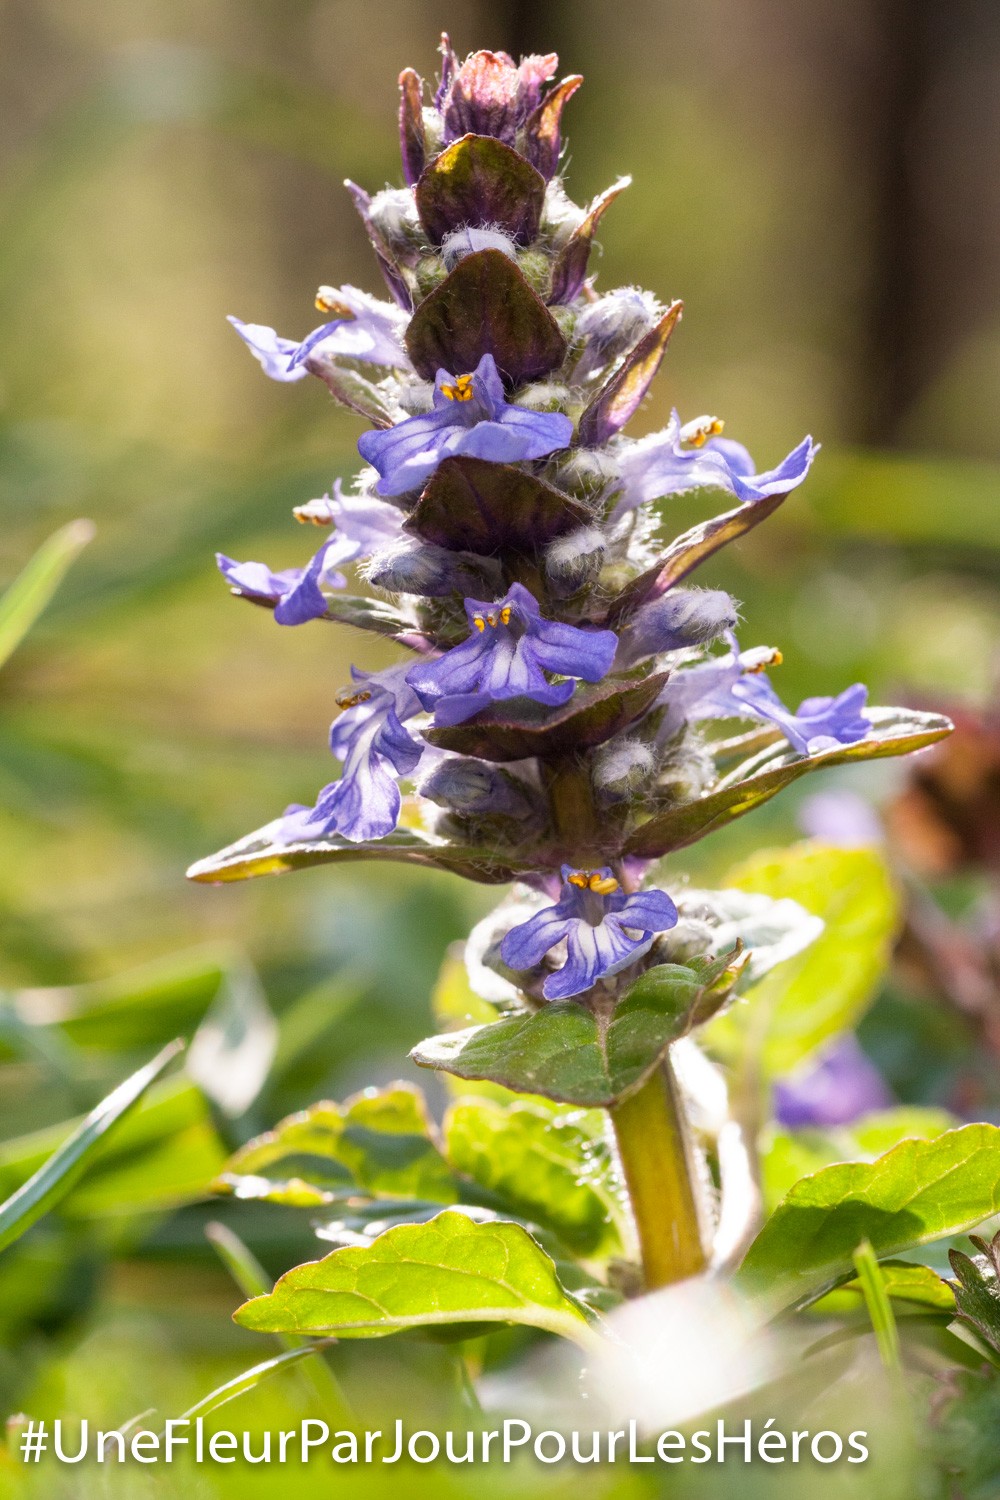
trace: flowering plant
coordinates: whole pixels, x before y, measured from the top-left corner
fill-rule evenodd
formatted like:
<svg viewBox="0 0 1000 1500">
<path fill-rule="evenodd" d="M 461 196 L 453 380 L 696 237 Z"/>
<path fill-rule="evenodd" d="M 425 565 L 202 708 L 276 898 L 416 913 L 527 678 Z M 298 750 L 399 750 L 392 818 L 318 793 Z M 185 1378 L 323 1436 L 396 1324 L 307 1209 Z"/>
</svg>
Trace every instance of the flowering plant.
<svg viewBox="0 0 1000 1500">
<path fill-rule="evenodd" d="M 628 183 L 624 178 L 582 208 L 569 199 L 561 173 L 561 114 L 581 79 L 553 83 L 557 59 L 477 52 L 461 64 L 444 39 L 442 76 L 431 100 L 412 69 L 400 76 L 403 186 L 370 195 L 349 183 L 389 296 L 321 286 L 315 303 L 326 320 L 300 341 L 232 319 L 266 374 L 276 381 L 323 380 L 335 399 L 367 422 L 355 484 L 298 506 L 296 517 L 330 532 L 312 559 L 293 571 L 219 557 L 232 593 L 273 611 L 278 625 L 331 621 L 392 639 L 402 655 L 388 670 L 354 668 L 329 740 L 342 771 L 309 806 L 295 806 L 189 871 L 194 881 L 221 882 L 358 859 L 406 862 L 513 889 L 471 935 L 440 993 L 443 1031 L 413 1049 L 415 1063 L 447 1075 L 457 1095 L 440 1135 L 413 1086 L 398 1084 L 295 1115 L 241 1149 L 218 1182 L 221 1192 L 313 1209 L 330 1255 L 292 1270 L 236 1314 L 247 1328 L 364 1338 L 416 1327 L 479 1330 L 515 1322 L 595 1348 L 613 1306 L 702 1273 L 726 1274 L 763 1317 L 813 1304 L 864 1267 L 873 1307 L 889 1304 L 876 1259 L 975 1224 L 1000 1207 L 983 1167 L 997 1132 L 979 1125 L 900 1145 L 852 1171 L 833 1166 L 794 1185 L 764 1225 L 756 1127 L 693 1038 L 711 1023 L 722 1055 L 767 975 L 817 942 L 824 922 L 782 891 L 691 892 L 657 862 L 760 806 L 793 781 L 821 768 L 919 750 L 950 732 L 941 715 L 869 706 L 863 685 L 787 707 L 768 675 L 782 660 L 776 648 L 740 646 L 736 602 L 690 581 L 699 565 L 770 517 L 806 478 L 818 448 L 807 436 L 775 467 L 763 471 L 711 415 L 636 439 L 626 436 L 679 324 L 682 305 L 630 288 L 599 292 L 588 263 L 599 220 Z M 728 508 L 669 541 L 660 534 L 672 495 L 722 490 Z M 941 1280 L 913 1273 L 910 1295 L 941 1306 Z M 369 590 L 351 595 L 340 567 L 351 562 Z M 793 1082 L 784 1089 L 790 1122 L 804 1117 Z M 995 1324 L 973 1336 L 998 1349 Z M 988 1273 L 966 1264 L 962 1284 Z"/>
</svg>

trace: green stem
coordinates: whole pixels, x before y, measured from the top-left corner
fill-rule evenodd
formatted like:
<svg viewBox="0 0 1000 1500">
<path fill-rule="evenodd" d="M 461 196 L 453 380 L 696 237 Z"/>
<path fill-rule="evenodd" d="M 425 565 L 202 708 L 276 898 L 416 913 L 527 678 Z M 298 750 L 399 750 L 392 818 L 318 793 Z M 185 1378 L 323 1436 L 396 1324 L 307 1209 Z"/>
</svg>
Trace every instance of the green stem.
<svg viewBox="0 0 1000 1500">
<path fill-rule="evenodd" d="M 611 1108 L 610 1112 L 639 1240 L 646 1291 L 651 1291 L 701 1272 L 706 1264 L 693 1185 L 688 1144 L 674 1077 L 668 1057 L 636 1093 Z"/>
</svg>

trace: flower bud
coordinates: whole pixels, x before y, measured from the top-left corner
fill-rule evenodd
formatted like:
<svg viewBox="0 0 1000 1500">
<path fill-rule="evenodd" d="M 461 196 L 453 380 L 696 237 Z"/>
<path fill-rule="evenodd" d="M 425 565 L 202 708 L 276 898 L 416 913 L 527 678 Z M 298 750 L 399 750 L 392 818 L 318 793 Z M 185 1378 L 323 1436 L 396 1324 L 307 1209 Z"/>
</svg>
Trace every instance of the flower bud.
<svg viewBox="0 0 1000 1500">
<path fill-rule="evenodd" d="M 691 588 L 675 588 L 639 609 L 628 624 L 619 634 L 619 647 L 615 662 L 616 670 L 624 670 L 655 654 L 710 643 L 727 630 L 735 629 L 737 618 L 735 603 L 726 591 Z"/>
<path fill-rule="evenodd" d="M 588 502 L 596 503 L 608 497 L 621 487 L 621 468 L 611 454 L 596 449 L 578 448 L 559 460 L 547 476 L 560 490 Z"/>
<path fill-rule="evenodd" d="M 419 786 L 421 796 L 463 815 L 503 815 L 524 819 L 532 810 L 530 800 L 514 779 L 495 766 L 472 758 L 449 756 L 439 763 Z"/>
<path fill-rule="evenodd" d="M 518 255 L 516 264 L 530 287 L 543 298 L 547 296 L 550 290 L 552 275 L 552 263 L 549 257 L 540 250 L 530 249 Z"/>
<path fill-rule="evenodd" d="M 649 746 L 637 740 L 625 739 L 609 741 L 597 751 L 594 758 L 592 774 L 593 785 L 600 801 L 604 803 L 612 803 L 624 800 L 644 786 L 655 769 L 655 758 Z"/>
<path fill-rule="evenodd" d="M 443 548 L 411 538 L 405 538 L 391 546 L 374 554 L 364 570 L 368 582 L 375 587 L 392 592 L 438 597 L 446 596 L 465 586 L 469 580 L 455 554 Z"/>
<path fill-rule="evenodd" d="M 416 246 L 427 244 L 426 235 L 417 216 L 413 194 L 410 190 L 386 188 L 375 195 L 371 200 L 368 211 L 371 222 L 393 252 L 401 256 L 411 253 Z"/>
<path fill-rule="evenodd" d="M 584 587 L 596 577 L 603 563 L 606 541 L 603 533 L 595 527 L 585 527 L 569 535 L 558 538 L 548 546 L 544 559 L 545 571 L 552 593 L 559 597 L 569 597 Z"/>
<path fill-rule="evenodd" d="M 518 405 L 532 411 L 558 411 L 565 412 L 571 401 L 570 393 L 568 387 L 555 381 L 537 381 L 520 389 L 514 398 Z"/>
<path fill-rule="evenodd" d="M 499 250 L 514 261 L 516 257 L 514 242 L 507 236 L 499 231 L 486 228 L 476 228 L 464 227 L 447 235 L 441 245 L 441 253 L 446 270 L 450 273 L 465 256 L 480 251 L 490 249 Z"/>
<path fill-rule="evenodd" d="M 433 292 L 447 277 L 447 269 L 440 256 L 431 254 L 422 257 L 415 266 L 413 272 L 418 300 L 422 300 Z"/>
<path fill-rule="evenodd" d="M 590 378 L 632 348 L 655 324 L 659 310 L 656 300 L 650 293 L 634 288 L 620 288 L 599 298 L 581 312 L 577 320 L 575 332 L 577 341 L 584 340 L 585 347 L 573 371 L 574 382 L 579 383 Z"/>
</svg>

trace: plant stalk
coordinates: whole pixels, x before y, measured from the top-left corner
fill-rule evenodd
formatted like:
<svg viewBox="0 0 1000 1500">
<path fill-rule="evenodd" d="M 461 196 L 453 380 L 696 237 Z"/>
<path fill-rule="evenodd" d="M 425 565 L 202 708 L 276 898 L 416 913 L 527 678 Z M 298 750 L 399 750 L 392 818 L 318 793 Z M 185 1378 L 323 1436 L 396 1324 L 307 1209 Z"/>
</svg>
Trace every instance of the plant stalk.
<svg viewBox="0 0 1000 1500">
<path fill-rule="evenodd" d="M 609 1109 L 638 1236 L 646 1291 L 651 1291 L 699 1273 L 706 1265 L 693 1180 L 691 1157 L 674 1074 L 668 1057 L 637 1092 Z"/>
</svg>

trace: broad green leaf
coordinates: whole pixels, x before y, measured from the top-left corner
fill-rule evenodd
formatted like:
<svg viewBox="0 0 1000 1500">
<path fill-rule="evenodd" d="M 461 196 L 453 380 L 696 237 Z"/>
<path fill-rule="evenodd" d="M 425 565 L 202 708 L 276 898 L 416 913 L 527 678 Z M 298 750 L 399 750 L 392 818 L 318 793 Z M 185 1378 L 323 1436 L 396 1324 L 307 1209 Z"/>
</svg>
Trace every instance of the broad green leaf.
<svg viewBox="0 0 1000 1500">
<path fill-rule="evenodd" d="M 761 763 L 756 755 L 746 762 L 742 776 L 739 768 L 725 777 L 724 783 L 693 801 L 659 814 L 637 828 L 627 841 L 624 853 L 653 859 L 698 840 L 764 804 L 785 787 L 803 775 L 835 765 L 909 753 L 933 743 L 950 733 L 953 725 L 941 715 L 897 708 L 877 707 L 865 711 L 872 725 L 871 734 L 857 743 L 801 757 L 779 742 L 774 754 Z"/>
<path fill-rule="evenodd" d="M 929 1106 L 901 1105 L 867 1114 L 852 1122 L 848 1129 L 863 1156 L 873 1160 L 884 1154 L 904 1139 L 913 1138 L 932 1140 L 948 1131 L 959 1128 L 961 1122 L 946 1110 Z"/>
<path fill-rule="evenodd" d="M 427 1039 L 410 1054 L 420 1066 L 437 1068 L 465 1079 L 486 1079 L 519 1093 L 540 1094 L 561 1102 L 592 1107 L 608 1105 L 641 1085 L 672 1041 L 685 1034 L 703 1006 L 721 1004 L 739 974 L 722 959 L 701 973 L 693 966 L 660 965 L 641 976 L 620 1001 L 603 1032 L 591 1012 L 574 1001 L 552 1002 L 530 1015 L 521 1014 L 492 1023 Z"/>
<path fill-rule="evenodd" d="M 1000 1210 L 1000 1128 L 977 1123 L 946 1133 L 931 1141 L 906 1140 L 873 1163 L 851 1163 L 828 1166 L 797 1184 L 774 1212 L 749 1249 L 737 1277 L 738 1284 L 776 1312 L 814 1298 L 851 1270 L 853 1249 L 866 1237 L 879 1257 L 891 1256 L 939 1238 L 965 1232 Z"/>
<path fill-rule="evenodd" d="M 129 1110 L 135 1106 L 150 1085 L 182 1050 L 182 1043 L 174 1042 L 167 1046 L 151 1062 L 127 1079 L 95 1108 L 53 1154 L 0 1208 L 0 1251 L 14 1241 L 45 1213 L 68 1194 L 95 1156 L 105 1136 Z"/>
<path fill-rule="evenodd" d="M 272 1290 L 272 1281 L 245 1243 L 227 1226 L 218 1222 L 212 1222 L 205 1226 L 205 1234 L 242 1293 L 247 1297 L 266 1295 Z M 324 1406 L 347 1410 L 346 1398 L 322 1353 L 322 1346 L 295 1334 L 277 1334 L 276 1338 L 279 1346 L 288 1351 L 306 1347 L 312 1356 L 304 1372 L 311 1381 Z"/>
<path fill-rule="evenodd" d="M 418 1198 L 443 1203 L 453 1203 L 460 1195 L 453 1174 L 435 1144 L 422 1093 L 411 1085 L 399 1082 L 381 1090 L 365 1090 L 340 1105 L 324 1101 L 279 1123 L 274 1130 L 251 1141 L 231 1158 L 221 1185 L 244 1197 L 266 1197 L 303 1206 L 332 1201 L 330 1191 L 356 1185 L 377 1196 Z M 251 1182 L 241 1191 L 242 1178 L 285 1179 L 274 1193 L 255 1190 Z"/>
<path fill-rule="evenodd" d="M 352 843 L 334 836 L 282 845 L 274 841 L 275 823 L 271 823 L 218 852 L 191 865 L 186 875 L 195 882 L 217 884 L 282 873 L 316 865 L 364 859 L 372 859 L 444 869 L 484 884 L 506 883 L 536 866 L 537 861 L 518 861 L 506 852 L 500 859 L 488 848 L 453 845 L 445 840 L 403 827 L 382 839 L 367 843 Z"/>
<path fill-rule="evenodd" d="M 997 1275 L 1000 1262 L 1000 1234 L 988 1242 L 977 1236 L 970 1236 L 978 1253 L 971 1257 L 956 1249 L 949 1250 L 949 1259 L 957 1280 L 952 1287 L 959 1320 L 972 1328 L 995 1354 L 1000 1354 L 1000 1280 Z"/>
<path fill-rule="evenodd" d="M 403 1225 L 386 1231 L 368 1247 L 340 1249 L 320 1261 L 298 1266 L 281 1277 L 271 1294 L 245 1303 L 234 1315 L 240 1326 L 267 1332 L 334 1333 L 340 1338 L 377 1337 L 402 1330 L 460 1323 L 519 1323 L 557 1333 L 586 1347 L 596 1340 L 581 1309 L 563 1292 L 551 1260 L 522 1227 L 509 1223 L 476 1224 L 461 1213 L 445 1211 L 427 1224 Z"/>
<path fill-rule="evenodd" d="M 226 1152 L 210 1120 L 206 1117 L 158 1143 L 137 1151 L 130 1158 L 110 1164 L 106 1170 L 92 1172 L 67 1196 L 59 1211 L 68 1218 L 85 1218 L 167 1210 L 211 1196 L 211 1184 L 225 1165 Z"/>
<path fill-rule="evenodd" d="M 524 1103 L 505 1108 L 491 1101 L 466 1099 L 453 1104 L 444 1123 L 447 1154 L 453 1166 L 489 1192 L 497 1194 L 519 1215 L 553 1231 L 577 1253 L 588 1257 L 622 1252 L 617 1224 L 620 1208 L 608 1183 L 608 1155 L 602 1136 L 583 1112 L 557 1113 Z"/>
<path fill-rule="evenodd" d="M 891 1259 L 880 1261 L 880 1268 L 888 1295 L 892 1298 L 942 1312 L 954 1312 L 955 1298 L 950 1285 L 928 1266 L 919 1263 Z M 860 1288 L 856 1280 L 845 1284 L 841 1291 L 860 1294 Z"/>
<path fill-rule="evenodd" d="M 931 1140 L 961 1123 L 946 1111 L 930 1107 L 898 1106 L 886 1110 L 873 1112 L 845 1126 L 824 1129 L 806 1128 L 793 1131 L 773 1127 L 765 1134 L 761 1144 L 761 1162 L 766 1210 L 771 1212 L 801 1179 L 837 1162 L 873 1161 L 906 1139 Z"/>
<path fill-rule="evenodd" d="M 745 992 L 747 1004 L 734 1007 L 714 1022 L 705 1040 L 728 1064 L 772 1078 L 792 1070 L 820 1044 L 855 1023 L 866 1008 L 886 964 L 897 919 L 897 903 L 888 871 L 879 853 L 871 849 L 843 849 L 808 841 L 784 849 L 763 851 L 728 873 L 724 884 L 778 899 L 791 898 L 824 922 L 824 930 L 809 947 L 772 970 L 762 981 Z"/>
<path fill-rule="evenodd" d="M 46 540 L 0 598 L 0 667 L 4 664 L 44 610 L 58 588 L 68 569 L 79 553 L 95 536 L 95 528 L 89 520 L 76 520 L 62 527 Z"/>
<path fill-rule="evenodd" d="M 16 1013 L 40 1032 L 63 1033 L 78 1047 L 116 1051 L 149 1046 L 179 1034 L 193 1032 L 233 968 L 246 962 L 240 951 L 223 944 L 212 944 L 160 959 L 109 979 L 57 989 L 15 991 L 12 998 Z"/>
</svg>

